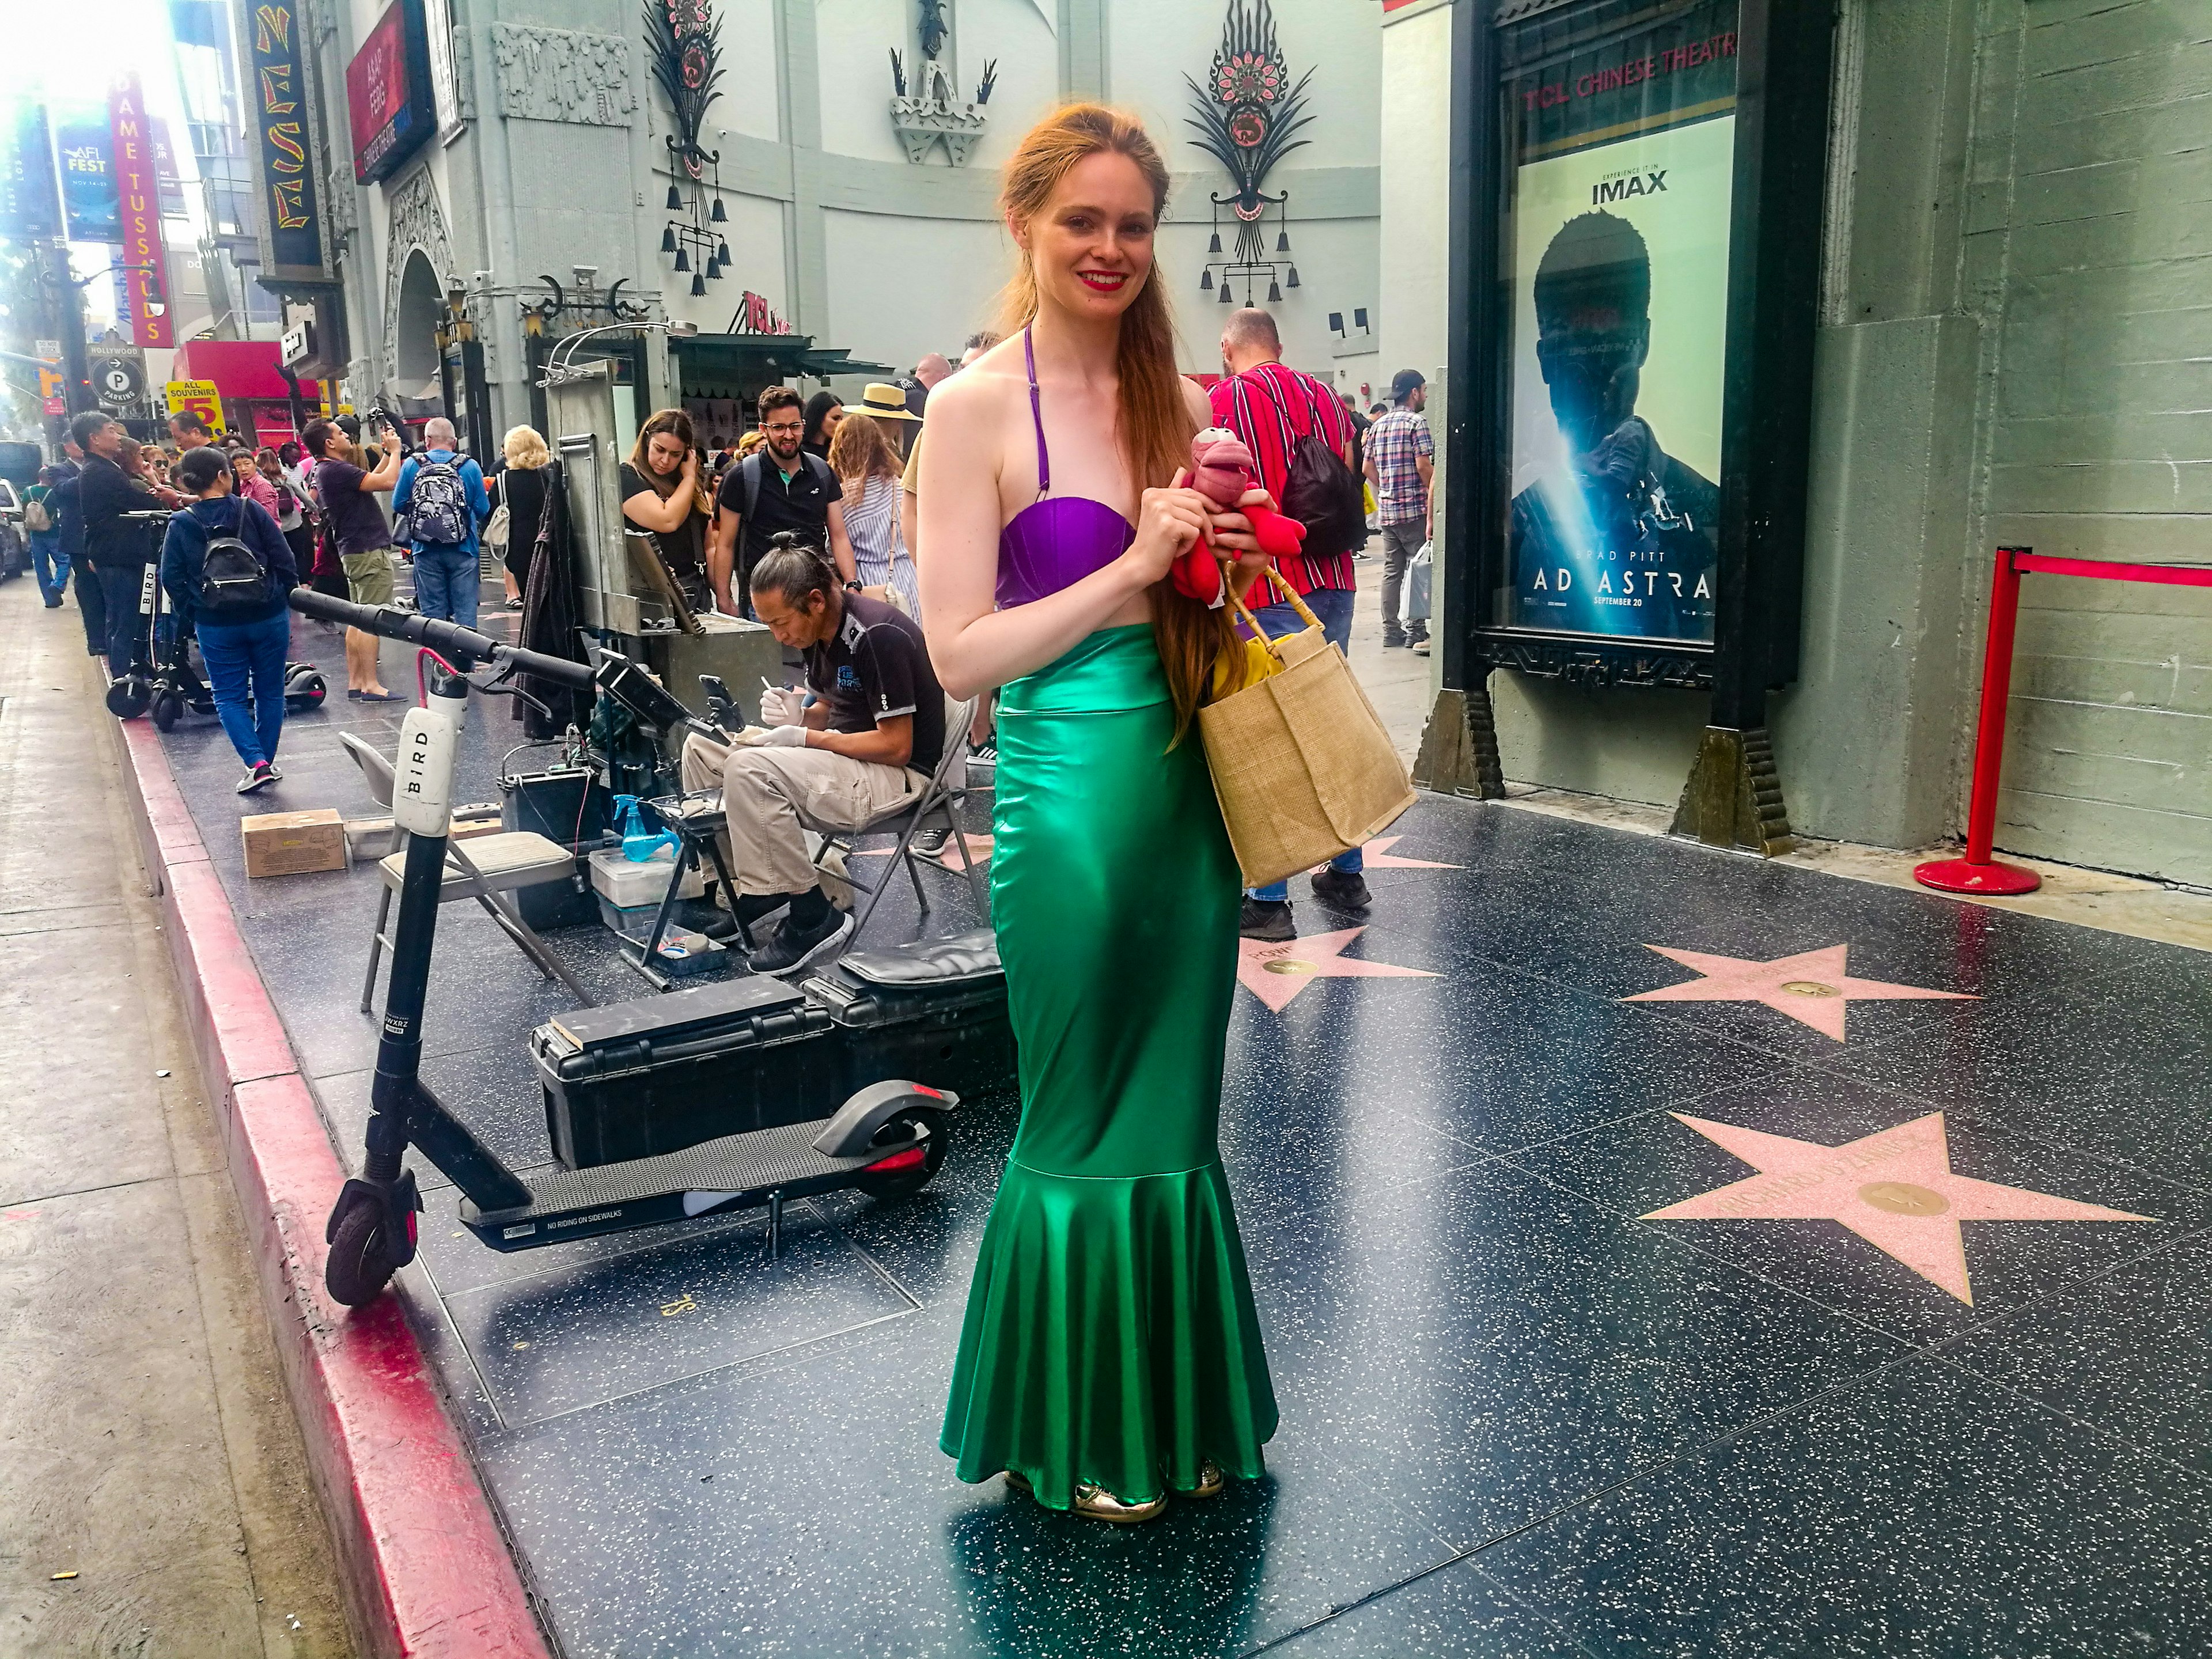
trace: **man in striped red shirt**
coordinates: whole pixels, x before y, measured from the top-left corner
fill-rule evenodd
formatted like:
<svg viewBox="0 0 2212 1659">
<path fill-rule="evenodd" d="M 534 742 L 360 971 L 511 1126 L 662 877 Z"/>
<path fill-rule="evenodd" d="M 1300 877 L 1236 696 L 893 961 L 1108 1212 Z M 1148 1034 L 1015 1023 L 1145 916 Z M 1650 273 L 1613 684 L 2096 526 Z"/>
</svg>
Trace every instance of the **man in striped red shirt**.
<svg viewBox="0 0 2212 1659">
<path fill-rule="evenodd" d="M 1352 425 L 1340 398 L 1324 382 L 1282 363 L 1279 332 L 1273 317 L 1262 309 L 1243 308 L 1231 313 L 1221 338 L 1224 377 L 1210 390 L 1213 423 L 1235 433 L 1252 453 L 1261 485 L 1280 503 L 1285 496 L 1293 446 L 1308 434 L 1316 437 L 1351 468 L 1353 447 Z M 1310 538 L 1305 553 L 1279 562 L 1278 568 L 1322 623 L 1325 636 L 1347 654 L 1356 592 L 1352 546 L 1316 548 Z M 1285 882 L 1247 892 L 1243 909 L 1242 933 L 1247 938 L 1282 941 L 1297 936 Z M 1359 848 L 1341 854 L 1312 880 L 1316 898 L 1330 909 L 1359 911 L 1370 903 Z M 1269 637 L 1282 637 L 1306 625 L 1289 604 L 1276 603 L 1255 611 Z"/>
</svg>

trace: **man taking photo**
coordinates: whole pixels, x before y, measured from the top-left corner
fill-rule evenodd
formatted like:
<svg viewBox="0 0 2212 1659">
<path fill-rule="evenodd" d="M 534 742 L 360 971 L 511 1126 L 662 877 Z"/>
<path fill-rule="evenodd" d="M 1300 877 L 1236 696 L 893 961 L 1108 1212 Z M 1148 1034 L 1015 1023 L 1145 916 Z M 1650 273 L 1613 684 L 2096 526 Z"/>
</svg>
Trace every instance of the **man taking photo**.
<svg viewBox="0 0 2212 1659">
<path fill-rule="evenodd" d="M 336 421 L 312 420 L 301 435 L 308 453 L 316 459 L 314 491 L 325 514 L 325 533 L 333 540 L 340 556 L 352 603 L 386 607 L 394 602 L 395 585 L 389 529 L 374 495 L 393 489 L 401 469 L 404 448 L 387 421 L 384 453 L 370 471 L 359 466 L 353 438 Z M 399 700 L 381 685 L 379 676 L 377 636 L 359 629 L 348 629 L 345 649 L 349 700 L 368 702 Z"/>
<path fill-rule="evenodd" d="M 829 555 L 847 588 L 858 590 L 857 564 L 843 523 L 841 483 L 825 460 L 802 452 L 804 402 L 792 388 L 777 386 L 764 390 L 758 401 L 760 428 L 767 441 L 726 474 L 718 493 L 708 564 L 718 609 L 731 616 L 752 617 L 749 589 L 751 572 L 778 532 L 792 532 L 810 546 Z"/>
</svg>

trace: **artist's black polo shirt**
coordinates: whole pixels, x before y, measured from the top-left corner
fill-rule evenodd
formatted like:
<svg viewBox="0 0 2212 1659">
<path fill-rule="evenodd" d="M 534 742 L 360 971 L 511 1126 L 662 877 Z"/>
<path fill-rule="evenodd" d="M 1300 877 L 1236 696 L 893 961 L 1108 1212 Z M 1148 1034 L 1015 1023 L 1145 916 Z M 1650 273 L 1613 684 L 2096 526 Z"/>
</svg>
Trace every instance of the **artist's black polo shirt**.
<svg viewBox="0 0 2212 1659">
<path fill-rule="evenodd" d="M 838 483 L 826 464 L 803 453 L 793 463 L 797 470 L 787 480 L 774 459 L 763 449 L 727 471 L 717 496 L 718 507 L 743 520 L 737 562 L 741 572 L 748 573 L 769 547 L 770 537 L 782 531 L 793 531 L 825 555 L 829 552 L 828 519 L 829 504 L 842 498 Z M 757 462 L 760 482 L 754 513 L 746 515 L 744 473 Z"/>
<path fill-rule="evenodd" d="M 933 772 L 945 750 L 945 696 L 935 677 L 920 626 L 892 605 L 846 591 L 840 626 L 830 638 L 805 650 L 807 684 L 830 707 L 829 729 L 848 732 L 871 732 L 882 720 L 912 715 L 912 748 L 907 766 L 927 774 Z"/>
</svg>

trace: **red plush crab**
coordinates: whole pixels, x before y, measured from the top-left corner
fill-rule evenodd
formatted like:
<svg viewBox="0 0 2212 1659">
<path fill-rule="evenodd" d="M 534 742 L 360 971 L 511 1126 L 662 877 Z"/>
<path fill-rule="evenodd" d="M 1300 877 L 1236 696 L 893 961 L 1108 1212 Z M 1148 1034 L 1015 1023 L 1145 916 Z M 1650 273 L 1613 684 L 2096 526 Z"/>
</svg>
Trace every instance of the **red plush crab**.
<svg viewBox="0 0 2212 1659">
<path fill-rule="evenodd" d="M 1190 484 L 1219 510 L 1234 509 L 1243 493 L 1259 484 L 1257 471 L 1249 449 L 1231 430 L 1212 427 L 1197 434 L 1193 441 Z M 1207 541 L 1194 546 L 1174 563 L 1170 576 L 1178 591 L 1213 608 L 1224 603 L 1223 559 Z M 1251 525 L 1261 550 L 1278 560 L 1300 552 L 1306 526 L 1269 507 L 1250 506 L 1241 509 Z"/>
</svg>

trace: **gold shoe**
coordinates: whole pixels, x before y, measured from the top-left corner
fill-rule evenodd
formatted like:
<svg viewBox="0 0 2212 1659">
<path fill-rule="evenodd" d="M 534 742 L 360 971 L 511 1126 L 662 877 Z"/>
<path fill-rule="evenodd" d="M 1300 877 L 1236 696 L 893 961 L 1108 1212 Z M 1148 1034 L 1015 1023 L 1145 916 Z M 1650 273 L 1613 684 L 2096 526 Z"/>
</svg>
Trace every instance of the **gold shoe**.
<svg viewBox="0 0 2212 1659">
<path fill-rule="evenodd" d="M 1032 1492 L 1032 1485 L 1027 1477 L 1014 1470 L 1009 1469 L 1002 1472 L 1003 1477 L 1008 1486 L 1017 1491 L 1027 1493 Z"/>
<path fill-rule="evenodd" d="M 1211 1458 L 1201 1461 L 1199 1485 L 1181 1495 L 1193 1498 L 1210 1498 L 1218 1496 L 1225 1487 L 1226 1475 Z"/>
<path fill-rule="evenodd" d="M 1073 1513 L 1118 1524 L 1133 1524 L 1149 1521 L 1164 1513 L 1167 1507 L 1166 1493 L 1147 1503 L 1130 1504 L 1092 1483 L 1080 1482 L 1074 1486 Z"/>
</svg>

